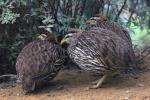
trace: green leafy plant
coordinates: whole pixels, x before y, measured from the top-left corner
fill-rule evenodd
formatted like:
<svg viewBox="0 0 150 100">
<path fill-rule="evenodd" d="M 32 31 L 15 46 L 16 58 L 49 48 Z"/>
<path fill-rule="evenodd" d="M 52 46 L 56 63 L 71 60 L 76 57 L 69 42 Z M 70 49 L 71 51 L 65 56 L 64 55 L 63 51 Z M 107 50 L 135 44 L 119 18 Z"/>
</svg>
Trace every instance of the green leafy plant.
<svg viewBox="0 0 150 100">
<path fill-rule="evenodd" d="M 20 17 L 20 14 L 16 13 L 13 12 L 13 8 L 14 8 L 13 4 L 16 3 L 14 1 L 8 2 L 10 0 L 6 1 L 2 0 L 0 2 L 0 7 L 2 11 L 1 16 L 0 14 L 0 18 L 1 24 L 6 24 L 10 23 L 13 24 L 16 20 L 16 18 Z"/>
<path fill-rule="evenodd" d="M 10 23 L 13 24 L 16 20 L 17 17 L 20 17 L 20 14 L 13 13 L 10 9 L 6 8 L 5 10 L 4 8 L 0 17 L 1 24 L 6 24 Z"/>
<path fill-rule="evenodd" d="M 41 16 L 43 17 L 42 20 L 43 18 L 42 23 L 45 25 L 43 26 L 39 26 L 39 28 L 42 28 L 50 32 L 52 32 L 51 28 L 54 27 L 54 18 L 53 20 L 52 16 L 47 16 L 49 17 L 45 16 Z"/>
</svg>

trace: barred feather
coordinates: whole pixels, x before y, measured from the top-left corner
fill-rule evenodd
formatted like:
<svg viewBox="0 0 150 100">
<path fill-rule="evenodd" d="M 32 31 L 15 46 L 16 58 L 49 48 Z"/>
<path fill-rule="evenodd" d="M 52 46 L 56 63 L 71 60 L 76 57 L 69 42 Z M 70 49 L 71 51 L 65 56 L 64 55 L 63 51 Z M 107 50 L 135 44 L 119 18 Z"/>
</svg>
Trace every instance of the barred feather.
<svg viewBox="0 0 150 100">
<path fill-rule="evenodd" d="M 68 48 L 68 53 L 70 57 L 79 67 L 85 71 L 89 72 L 89 73 L 101 75 L 114 72 L 123 70 L 128 69 L 131 67 L 136 66 L 133 60 L 132 59 L 134 58 L 132 50 L 129 49 L 132 49 L 128 43 L 123 39 L 115 33 L 105 29 L 99 28 L 97 29 L 92 29 L 88 31 L 83 31 L 79 36 L 78 34 L 78 38 L 72 40 Z M 68 33 L 74 36 L 76 36 L 75 33 Z"/>
</svg>

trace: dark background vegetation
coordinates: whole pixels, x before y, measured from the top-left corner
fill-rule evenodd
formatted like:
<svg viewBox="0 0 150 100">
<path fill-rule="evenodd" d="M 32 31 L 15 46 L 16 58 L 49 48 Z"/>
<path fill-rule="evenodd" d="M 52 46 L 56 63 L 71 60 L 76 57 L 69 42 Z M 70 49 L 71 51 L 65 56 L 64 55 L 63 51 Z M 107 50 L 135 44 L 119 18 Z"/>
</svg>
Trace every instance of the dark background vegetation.
<svg viewBox="0 0 150 100">
<path fill-rule="evenodd" d="M 33 40 L 40 34 L 46 30 L 54 32 L 58 37 L 62 37 L 69 28 L 79 28 L 84 29 L 84 25 L 86 20 L 93 16 L 97 15 L 101 15 L 106 16 L 110 19 L 119 23 L 126 27 L 130 34 L 132 38 L 134 46 L 138 44 L 139 47 L 147 46 L 150 42 L 150 0 L 0 0 L 0 74 L 15 73 L 15 66 L 16 58 L 21 49 L 29 42 Z"/>
</svg>

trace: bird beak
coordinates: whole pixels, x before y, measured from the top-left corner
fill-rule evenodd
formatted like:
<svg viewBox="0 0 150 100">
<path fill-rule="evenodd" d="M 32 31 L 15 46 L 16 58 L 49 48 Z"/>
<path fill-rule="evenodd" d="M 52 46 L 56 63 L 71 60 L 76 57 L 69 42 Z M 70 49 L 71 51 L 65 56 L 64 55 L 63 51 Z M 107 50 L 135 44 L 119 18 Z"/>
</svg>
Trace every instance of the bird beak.
<svg viewBox="0 0 150 100">
<path fill-rule="evenodd" d="M 68 41 L 64 38 L 61 40 L 60 46 L 61 45 L 66 42 Z"/>
<path fill-rule="evenodd" d="M 44 40 L 45 40 L 47 36 L 44 34 L 42 34 L 38 36 L 39 39 Z"/>
</svg>

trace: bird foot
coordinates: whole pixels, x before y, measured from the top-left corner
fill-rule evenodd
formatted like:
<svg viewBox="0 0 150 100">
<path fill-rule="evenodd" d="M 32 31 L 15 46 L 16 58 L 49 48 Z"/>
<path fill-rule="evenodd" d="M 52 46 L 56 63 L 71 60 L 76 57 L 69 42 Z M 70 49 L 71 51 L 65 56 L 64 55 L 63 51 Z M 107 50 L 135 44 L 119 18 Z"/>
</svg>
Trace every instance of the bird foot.
<svg viewBox="0 0 150 100">
<path fill-rule="evenodd" d="M 96 89 L 101 88 L 101 84 L 99 87 L 96 83 L 96 85 L 93 85 L 88 88 L 90 89 Z"/>
<path fill-rule="evenodd" d="M 96 85 L 98 82 L 98 80 L 91 82 L 92 85 Z"/>
<path fill-rule="evenodd" d="M 88 88 L 91 89 L 95 89 L 100 88 L 104 80 L 106 79 L 107 75 L 104 75 L 103 77 L 98 80 L 94 82 L 91 83 L 96 84 Z"/>
</svg>

